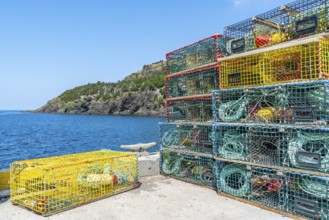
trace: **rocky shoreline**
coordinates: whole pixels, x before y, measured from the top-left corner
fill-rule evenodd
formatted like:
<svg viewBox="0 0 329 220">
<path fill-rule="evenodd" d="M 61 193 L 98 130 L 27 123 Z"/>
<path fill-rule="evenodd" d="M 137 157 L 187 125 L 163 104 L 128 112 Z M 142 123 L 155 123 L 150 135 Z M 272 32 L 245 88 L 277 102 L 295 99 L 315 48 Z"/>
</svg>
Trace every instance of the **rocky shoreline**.
<svg viewBox="0 0 329 220">
<path fill-rule="evenodd" d="M 165 116 L 165 90 L 164 86 L 165 76 L 165 62 L 161 61 L 156 63 L 144 66 L 142 70 L 136 72 L 126 77 L 123 81 L 116 83 L 105 83 L 99 82 L 78 87 L 66 91 L 59 96 L 51 100 L 39 109 L 33 110 L 30 112 L 41 113 L 79 114 L 104 115 L 128 115 L 151 116 Z"/>
</svg>

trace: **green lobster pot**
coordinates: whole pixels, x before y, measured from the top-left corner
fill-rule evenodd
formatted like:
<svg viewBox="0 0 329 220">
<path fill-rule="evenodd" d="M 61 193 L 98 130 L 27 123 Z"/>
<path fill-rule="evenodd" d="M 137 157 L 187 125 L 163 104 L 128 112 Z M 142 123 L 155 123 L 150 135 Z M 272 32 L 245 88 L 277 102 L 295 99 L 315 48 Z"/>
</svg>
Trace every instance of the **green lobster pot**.
<svg viewBox="0 0 329 220">
<path fill-rule="evenodd" d="M 173 98 L 191 96 L 209 94 L 214 90 L 219 89 L 219 71 L 218 64 L 212 66 L 206 67 L 184 72 L 184 73 L 177 75 L 177 74 L 166 76 L 166 94 L 167 98 Z"/>
<path fill-rule="evenodd" d="M 233 160 L 268 165 L 278 167 L 284 167 L 302 170 L 315 171 L 321 173 L 329 173 L 329 128 L 296 127 L 268 126 L 241 124 L 215 124 L 213 127 L 213 144 L 214 154 L 218 157 Z"/>
<path fill-rule="evenodd" d="M 313 126 L 328 126 L 329 118 L 329 80 L 323 80 L 321 81 L 314 81 L 298 83 L 280 84 L 256 87 L 250 87 L 246 89 L 238 88 L 234 89 L 220 90 L 213 91 L 213 114 L 215 121 L 219 122 L 232 123 L 240 122 L 245 123 L 268 124 L 291 124 Z"/>
<path fill-rule="evenodd" d="M 218 157 L 240 161 L 245 161 L 253 163 L 276 166 L 283 166 L 284 162 L 284 155 L 287 151 L 287 143 L 286 145 L 287 136 L 285 132 L 280 132 L 279 127 L 253 126 L 240 124 L 219 124 L 213 126 L 214 155 Z"/>
<path fill-rule="evenodd" d="M 290 17 L 290 21 L 288 27 L 288 35 L 289 39 L 292 39 L 300 37 L 307 36 L 314 34 L 322 33 L 327 31 L 329 26 L 328 19 L 328 15 L 329 0 L 299 0 L 288 4 L 288 5 L 280 7 L 280 10 L 285 11 Z"/>
<path fill-rule="evenodd" d="M 219 191 L 237 197 L 247 200 L 275 209 L 281 210 L 283 202 L 283 192 L 284 176 L 282 172 L 278 170 L 264 168 L 258 167 L 253 167 L 242 164 L 234 163 L 221 162 L 217 161 L 217 187 Z"/>
<path fill-rule="evenodd" d="M 191 98 L 181 98 L 172 100 L 167 100 L 166 105 L 166 116 L 167 122 L 189 122 L 187 123 L 196 122 L 208 122 L 213 119 L 212 114 L 212 100 L 211 96 L 203 96 L 205 97 Z"/>
<path fill-rule="evenodd" d="M 188 151 L 197 152 L 212 155 L 213 151 L 212 146 L 213 146 L 212 139 L 212 128 L 211 124 L 184 124 L 164 123 L 160 123 L 160 136 L 161 146 L 166 148 L 183 150 Z"/>
<path fill-rule="evenodd" d="M 215 162 L 212 158 L 173 151 L 162 149 L 160 151 L 160 170 L 161 174 L 172 177 L 188 182 L 197 184 L 203 186 L 212 187 L 216 187 L 216 180 L 215 173 L 216 171 Z"/>
<path fill-rule="evenodd" d="M 299 38 L 316 34 L 322 33 L 327 31 L 329 26 L 328 19 L 328 14 L 329 0 L 298 0 L 288 4 L 280 6 L 266 12 L 240 22 L 225 27 L 224 34 L 224 45 L 227 50 L 227 56 L 266 47 Z"/>
<path fill-rule="evenodd" d="M 306 174 L 290 172 L 284 172 L 285 178 L 285 182 L 283 190 L 285 193 L 283 200 L 283 210 L 290 213 L 304 217 L 314 219 L 318 219 L 325 220 L 329 219 L 329 177 L 322 177 L 314 176 Z"/>
<path fill-rule="evenodd" d="M 221 34 L 216 34 L 207 38 L 206 38 L 194 43 L 175 50 L 166 54 L 167 64 L 167 75 L 173 74 L 201 66 L 213 63 L 217 61 L 217 58 L 222 57 L 226 53 L 225 48 L 223 45 L 223 38 Z"/>
</svg>

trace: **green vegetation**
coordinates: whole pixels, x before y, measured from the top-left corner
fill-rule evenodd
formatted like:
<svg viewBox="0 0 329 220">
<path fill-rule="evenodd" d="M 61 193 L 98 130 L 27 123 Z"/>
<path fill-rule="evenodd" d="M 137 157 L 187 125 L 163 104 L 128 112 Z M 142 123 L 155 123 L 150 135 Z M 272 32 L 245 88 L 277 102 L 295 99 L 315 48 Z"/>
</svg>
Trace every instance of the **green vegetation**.
<svg viewBox="0 0 329 220">
<path fill-rule="evenodd" d="M 66 91 L 58 97 L 64 102 L 68 103 L 73 101 L 82 99 L 85 96 L 94 96 L 94 100 L 101 100 L 106 101 L 111 100 L 115 100 L 121 97 L 123 94 L 128 93 L 139 92 L 147 90 L 151 90 L 160 89 L 161 94 L 163 95 L 163 99 L 157 100 L 156 105 L 160 105 L 160 102 L 163 102 L 165 97 L 165 88 L 164 90 L 166 72 L 165 74 L 165 65 L 161 63 L 161 70 L 149 76 L 144 76 L 144 74 L 135 75 L 130 78 L 132 79 L 120 81 L 116 83 L 111 83 L 101 82 L 93 83 L 82 86 L 77 87 Z"/>
<path fill-rule="evenodd" d="M 82 86 L 75 87 L 74 89 L 68 90 L 59 96 L 60 99 L 66 103 L 72 101 L 76 100 L 81 98 L 81 96 L 95 95 L 99 93 L 105 85 L 106 87 L 114 85 L 112 83 L 96 82 L 98 83 L 89 84 Z"/>
<path fill-rule="evenodd" d="M 142 91 L 150 89 L 148 90 L 151 90 L 157 88 L 157 89 L 161 89 L 164 87 L 165 81 L 165 73 L 164 71 L 153 75 L 154 76 L 148 77 L 139 77 L 132 80 L 127 81 L 123 81 L 120 83 L 126 83 L 130 86 L 128 86 L 130 92 Z M 125 86 L 127 85 L 123 85 L 121 86 Z M 125 88 L 127 87 L 122 87 Z"/>
</svg>

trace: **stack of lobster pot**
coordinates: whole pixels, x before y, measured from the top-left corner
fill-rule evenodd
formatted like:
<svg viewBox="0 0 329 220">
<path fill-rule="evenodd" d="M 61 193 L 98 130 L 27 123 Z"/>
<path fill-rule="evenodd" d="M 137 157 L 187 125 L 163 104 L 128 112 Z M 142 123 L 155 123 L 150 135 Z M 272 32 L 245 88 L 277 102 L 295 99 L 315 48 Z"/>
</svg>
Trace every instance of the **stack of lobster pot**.
<svg viewBox="0 0 329 220">
<path fill-rule="evenodd" d="M 212 112 L 212 90 L 219 90 L 219 71 L 217 59 L 223 55 L 222 49 L 223 40 L 222 35 L 217 34 L 184 47 L 171 52 L 166 55 L 167 61 L 166 94 L 166 99 L 167 123 L 160 123 L 161 158 L 160 163 L 160 169 L 162 174 L 193 183 L 214 188 L 216 187 L 216 166 L 213 157 L 212 124 L 213 117 Z"/>
<path fill-rule="evenodd" d="M 299 216 L 314 219 L 329 219 L 329 77 L 329 36 L 326 32 L 329 26 L 329 0 L 299 0 L 225 28 L 223 45 L 227 51 L 226 56 L 218 58 L 220 73 L 220 90 L 212 92 L 213 104 L 213 151 L 216 160 L 217 174 L 217 187 L 220 193 L 229 197 L 252 204 L 293 217 Z"/>
</svg>

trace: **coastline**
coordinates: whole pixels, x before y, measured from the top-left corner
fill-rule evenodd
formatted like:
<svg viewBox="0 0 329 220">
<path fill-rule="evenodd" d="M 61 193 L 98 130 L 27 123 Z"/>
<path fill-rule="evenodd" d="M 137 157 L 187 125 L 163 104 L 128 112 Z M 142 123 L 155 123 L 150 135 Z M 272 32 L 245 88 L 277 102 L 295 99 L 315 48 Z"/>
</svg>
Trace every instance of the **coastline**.
<svg viewBox="0 0 329 220">
<path fill-rule="evenodd" d="M 50 114 L 67 115 L 85 115 L 102 116 L 129 116 L 146 117 L 159 117 L 164 118 L 167 116 L 164 114 L 133 114 L 123 113 L 105 114 L 107 113 L 102 114 L 86 113 L 71 113 L 53 112 L 40 112 L 36 110 L 17 110 L 17 111 L 32 113 L 39 114 Z M 12 111 L 16 111 L 16 110 L 12 110 Z"/>
</svg>

